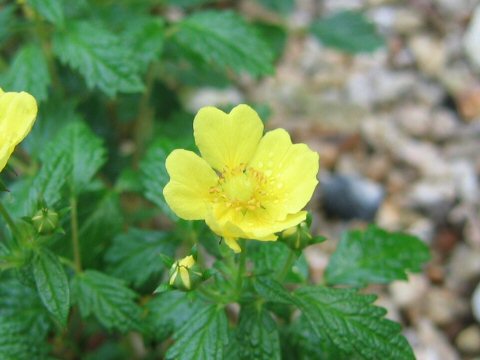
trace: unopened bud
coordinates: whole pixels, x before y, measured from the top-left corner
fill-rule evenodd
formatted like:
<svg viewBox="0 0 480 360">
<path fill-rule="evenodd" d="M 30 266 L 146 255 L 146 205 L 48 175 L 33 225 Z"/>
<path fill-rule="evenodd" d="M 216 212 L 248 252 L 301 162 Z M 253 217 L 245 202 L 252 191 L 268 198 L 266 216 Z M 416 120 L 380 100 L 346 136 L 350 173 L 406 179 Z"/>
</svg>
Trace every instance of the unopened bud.
<svg viewBox="0 0 480 360">
<path fill-rule="evenodd" d="M 34 227 L 39 234 L 46 235 L 53 233 L 58 227 L 59 222 L 59 218 L 58 213 L 50 209 L 46 208 L 41 208 L 32 218 L 32 222 Z"/>
<path fill-rule="evenodd" d="M 182 290 L 191 290 L 200 282 L 202 278 L 202 274 L 199 270 L 199 268 L 193 256 L 189 255 L 182 259 L 174 262 L 170 270 L 170 275 L 169 286 Z"/>
</svg>

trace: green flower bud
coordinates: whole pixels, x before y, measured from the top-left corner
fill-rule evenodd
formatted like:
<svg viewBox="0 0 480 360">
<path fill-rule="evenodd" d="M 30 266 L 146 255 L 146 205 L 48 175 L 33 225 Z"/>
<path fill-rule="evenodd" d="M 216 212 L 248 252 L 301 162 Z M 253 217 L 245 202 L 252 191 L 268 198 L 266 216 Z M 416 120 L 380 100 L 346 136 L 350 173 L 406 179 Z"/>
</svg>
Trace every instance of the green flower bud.
<svg viewBox="0 0 480 360">
<path fill-rule="evenodd" d="M 169 285 L 174 288 L 181 290 L 190 290 L 196 287 L 202 279 L 202 274 L 199 270 L 199 268 L 193 256 L 189 255 L 182 259 L 174 262 L 175 263 L 171 266 L 170 273 Z"/>
<path fill-rule="evenodd" d="M 32 218 L 32 223 L 34 227 L 39 234 L 46 235 L 52 234 L 58 227 L 59 223 L 59 218 L 58 213 L 50 209 L 44 207 L 39 210 Z"/>
<path fill-rule="evenodd" d="M 299 224 L 283 231 L 280 235 L 280 240 L 289 246 L 293 250 L 302 250 L 308 246 L 311 245 L 323 242 L 326 238 L 322 236 L 318 236 L 312 237 L 311 232 L 310 234 L 311 217 L 307 215 L 307 219 Z"/>
</svg>

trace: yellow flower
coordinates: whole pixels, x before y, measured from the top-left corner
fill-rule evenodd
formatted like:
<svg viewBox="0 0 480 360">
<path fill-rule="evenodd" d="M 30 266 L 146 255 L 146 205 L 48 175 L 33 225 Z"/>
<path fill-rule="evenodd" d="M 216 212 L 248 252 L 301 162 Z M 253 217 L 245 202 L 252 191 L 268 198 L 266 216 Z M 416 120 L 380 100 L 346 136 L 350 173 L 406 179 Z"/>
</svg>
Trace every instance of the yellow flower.
<svg viewBox="0 0 480 360">
<path fill-rule="evenodd" d="M 310 199 L 317 184 L 318 154 L 310 149 L 304 144 L 292 144 L 289 134 L 283 129 L 277 129 L 266 133 L 263 137 L 263 125 L 257 113 L 247 105 L 238 105 L 228 115 L 215 107 L 204 107 L 197 113 L 193 124 L 195 140 L 202 157 L 193 152 L 180 149 L 174 150 L 166 159 L 166 166 L 170 179 L 163 192 L 168 205 L 181 218 L 188 220 L 204 220 L 213 231 L 224 238 L 227 245 L 236 252 L 242 251 L 237 241 L 240 238 L 267 241 L 277 240 L 276 233 L 296 225 L 306 219 L 306 211 L 301 211 Z"/>
<path fill-rule="evenodd" d="M 177 261 L 172 265 L 170 278 L 169 283 L 170 287 L 174 285 L 177 278 L 178 273 L 180 273 L 180 277 L 183 285 L 186 289 L 191 289 L 191 281 L 189 271 L 195 264 L 194 256 L 190 255 L 185 257 L 179 261 Z"/>
<path fill-rule="evenodd" d="M 25 92 L 4 92 L 0 87 L 0 172 L 4 168 L 15 147 L 22 141 L 31 130 L 37 114 L 37 104 L 35 99 L 29 94 Z"/>
</svg>

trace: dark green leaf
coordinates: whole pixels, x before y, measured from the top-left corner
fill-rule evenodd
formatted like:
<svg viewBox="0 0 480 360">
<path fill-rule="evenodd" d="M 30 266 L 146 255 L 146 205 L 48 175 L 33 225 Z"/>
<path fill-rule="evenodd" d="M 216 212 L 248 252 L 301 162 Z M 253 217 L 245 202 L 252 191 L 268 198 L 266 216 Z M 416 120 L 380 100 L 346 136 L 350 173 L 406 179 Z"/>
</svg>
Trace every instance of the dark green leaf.
<svg viewBox="0 0 480 360">
<path fill-rule="evenodd" d="M 166 355 L 166 359 L 199 360 L 224 360 L 226 355 L 224 348 L 228 341 L 228 321 L 224 309 L 215 305 L 208 305 L 189 319 L 174 335 L 174 344 L 168 351 Z"/>
<path fill-rule="evenodd" d="M 10 4 L 8 5 L 3 5 L 0 9 L 0 24 L 3 24 L 0 27 L 0 45 L 9 38 L 12 34 L 15 22 L 15 18 L 16 4 Z"/>
<path fill-rule="evenodd" d="M 115 276 L 124 279 L 137 287 L 142 285 L 150 279 L 160 276 L 164 266 L 159 255 L 164 254 L 170 256 L 174 256 L 175 243 L 170 235 L 164 232 L 152 231 L 137 229 L 130 229 L 127 233 L 118 235 L 113 241 L 112 245 L 107 252 L 106 259 L 111 265 L 111 273 Z"/>
<path fill-rule="evenodd" d="M 163 195 L 163 189 L 168 182 L 169 178 L 165 165 L 166 159 L 170 152 L 176 148 L 176 145 L 167 139 L 158 139 L 149 149 L 140 166 L 142 174 L 142 181 L 146 198 L 153 202 L 155 204 L 168 216 L 173 220 L 178 220 L 177 216 L 175 215 L 166 202 Z"/>
<path fill-rule="evenodd" d="M 261 360 L 281 360 L 279 336 L 276 323 L 268 312 L 262 307 L 253 304 L 242 307 L 238 327 L 236 331 L 236 337 L 238 344 L 238 355 L 240 359 L 248 360 L 252 359 Z"/>
<path fill-rule="evenodd" d="M 118 279 L 93 270 L 88 270 L 83 273 L 77 274 L 72 283 L 72 297 L 79 307 L 83 318 L 93 315 L 108 329 L 116 329 L 122 332 L 126 332 L 132 330 L 141 330 L 142 328 L 140 321 L 142 310 L 135 302 L 136 295 L 133 291 L 126 287 L 124 282 Z"/>
<path fill-rule="evenodd" d="M 310 330 L 316 334 L 320 341 L 329 341 L 337 348 L 352 358 L 365 359 L 404 359 L 413 360 L 414 356 L 409 344 L 401 334 L 401 328 L 399 324 L 384 318 L 386 310 L 372 304 L 376 297 L 372 295 L 361 295 L 350 289 L 335 289 L 323 287 L 303 287 L 294 292 L 297 305 L 301 311 Z"/>
<path fill-rule="evenodd" d="M 324 45 L 330 47 L 353 54 L 364 52 L 371 52 L 383 46 L 384 42 L 383 38 L 378 35 L 375 26 L 367 20 L 363 14 L 359 12 L 349 11 L 343 11 L 323 19 L 317 20 L 312 24 L 311 31 Z"/>
<path fill-rule="evenodd" d="M 50 313 L 59 321 L 62 326 L 66 326 L 70 305 L 70 291 L 67 277 L 58 257 L 48 250 L 43 248 L 36 256 L 33 263 L 33 272 L 38 292 L 43 303 Z"/>
<path fill-rule="evenodd" d="M 127 28 L 123 37 L 130 46 L 142 70 L 146 70 L 148 66 L 152 61 L 160 58 L 164 43 L 164 24 L 160 17 L 141 17 L 127 23 Z"/>
<path fill-rule="evenodd" d="M 38 101 L 44 101 L 47 97 L 47 90 L 50 83 L 50 77 L 46 60 L 42 51 L 38 45 L 30 44 L 21 48 L 17 53 L 10 66 L 4 76 L 2 76 L 2 87 L 6 91 L 26 91 L 32 94 Z M 35 72 L 31 70 L 35 68 Z"/>
<path fill-rule="evenodd" d="M 268 301 L 284 304 L 294 304 L 295 300 L 282 284 L 269 277 L 264 276 L 260 276 L 255 278 L 254 283 L 254 287 L 258 294 Z"/>
<path fill-rule="evenodd" d="M 8 279 L 3 276 L 0 280 L 0 359 L 32 359 L 43 358 L 49 349 L 45 342 L 45 340 L 49 327 L 48 314 L 41 302 L 38 295 L 34 289 L 23 285 L 14 279 Z"/>
<path fill-rule="evenodd" d="M 254 75 L 269 74 L 273 73 L 273 56 L 269 47 L 250 25 L 242 18 L 234 12 L 207 11 L 195 13 L 178 24 L 172 40 L 187 52 L 214 66 L 219 66 L 223 68 L 231 68 L 237 72 L 246 71 Z"/>
<path fill-rule="evenodd" d="M 158 295 L 147 304 L 148 313 L 147 320 L 151 327 L 155 338 L 160 341 L 164 340 L 173 333 L 177 332 L 185 323 L 205 306 L 205 303 L 194 297 L 185 292 L 173 290 Z"/>
<path fill-rule="evenodd" d="M 46 19 L 51 22 L 59 26 L 63 26 L 64 22 L 63 4 L 63 0 L 27 0 L 30 5 L 34 9 Z"/>
<path fill-rule="evenodd" d="M 406 271 L 419 272 L 422 266 L 430 257 L 428 247 L 420 240 L 413 236 L 401 233 L 391 233 L 371 225 L 366 231 L 351 231 L 345 234 L 331 258 L 326 271 L 326 281 L 331 284 L 347 284 L 355 286 L 363 286 L 374 283 L 384 284 L 399 279 L 407 279 Z"/>
<path fill-rule="evenodd" d="M 55 34 L 53 44 L 54 51 L 61 61 L 71 66 L 82 74 L 89 88 L 97 87 L 109 96 L 114 97 L 117 92 L 124 92 L 129 93 L 143 91 L 143 85 L 139 76 L 139 68 L 135 57 L 130 48 L 123 43 L 121 39 L 114 34 L 89 22 L 70 22 L 68 27 Z"/>
</svg>

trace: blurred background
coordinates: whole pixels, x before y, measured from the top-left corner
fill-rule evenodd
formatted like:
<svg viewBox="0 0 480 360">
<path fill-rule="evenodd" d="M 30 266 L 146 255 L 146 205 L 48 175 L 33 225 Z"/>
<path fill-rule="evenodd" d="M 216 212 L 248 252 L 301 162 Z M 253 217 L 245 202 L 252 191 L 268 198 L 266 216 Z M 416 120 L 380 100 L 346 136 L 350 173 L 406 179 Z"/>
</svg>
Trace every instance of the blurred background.
<svg viewBox="0 0 480 360">
<path fill-rule="evenodd" d="M 423 273 L 410 276 L 408 281 L 366 289 L 379 295 L 378 304 L 387 308 L 389 317 L 401 322 L 419 360 L 480 359 L 480 1 L 470 0 L 221 0 L 109 1 L 0 1 L 0 86 L 6 90 L 28 90 L 40 101 L 40 118 L 24 146 L 34 165 L 39 149 L 58 132 L 59 125 L 82 116 L 109 147 L 109 159 L 103 174 L 105 182 L 116 183 L 116 190 L 128 193 L 139 192 L 137 168 L 149 144 L 158 134 L 175 141 L 176 148 L 185 134 L 191 137 L 191 123 L 195 112 L 204 105 L 214 105 L 227 109 L 240 102 L 254 105 L 270 128 L 283 127 L 290 131 L 295 142 L 305 142 L 321 155 L 320 185 L 311 204 L 315 233 L 324 235 L 330 240 L 306 249 L 312 278 L 320 283 L 329 258 L 344 230 L 374 222 L 388 230 L 414 233 L 430 246 L 433 257 Z M 133 216 L 127 217 L 126 223 L 142 222 L 149 210 L 143 210 L 137 196 L 123 194 L 122 203 Z M 215 13 L 194 17 L 203 11 L 233 11 L 228 15 Z M 161 190 L 147 198 L 161 197 Z"/>
</svg>

